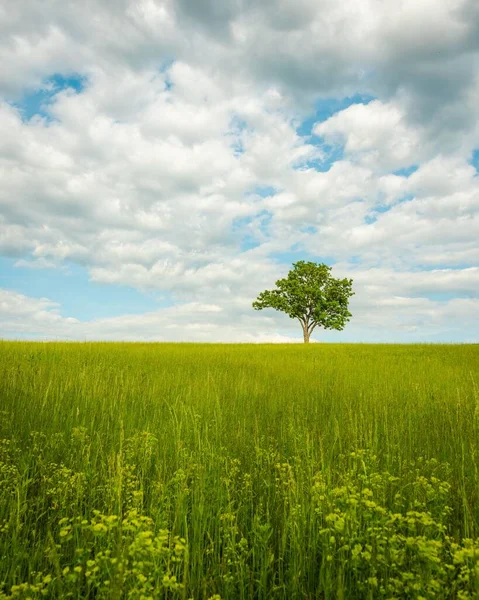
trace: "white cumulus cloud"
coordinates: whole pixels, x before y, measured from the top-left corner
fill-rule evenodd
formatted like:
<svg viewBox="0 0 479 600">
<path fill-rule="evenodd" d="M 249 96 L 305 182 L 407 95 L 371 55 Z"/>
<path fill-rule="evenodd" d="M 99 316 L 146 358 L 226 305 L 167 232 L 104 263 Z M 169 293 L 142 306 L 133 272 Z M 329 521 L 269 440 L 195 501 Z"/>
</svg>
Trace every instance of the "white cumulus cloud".
<svg viewBox="0 0 479 600">
<path fill-rule="evenodd" d="M 45 2 L 0 0 L 0 254 L 10 267 L 33 275 L 71 263 L 86 271 L 92 282 L 171 294 L 173 306 L 138 315 L 93 319 L 67 314 L 52 291 L 48 299 L 38 299 L 33 283 L 29 293 L 19 294 L 10 278 L 4 279 L 0 312 L 0 335 L 74 338 L 281 341 L 300 339 L 292 320 L 272 312 L 255 313 L 250 303 L 261 290 L 272 285 L 299 257 L 335 263 L 334 271 L 355 278 L 354 318 L 343 334 L 326 334 L 325 339 L 471 339 L 479 289 L 479 177 L 471 155 L 479 146 L 479 12 L 475 0 L 403 1 L 268 0 L 264 2 L 225 0 L 120 0 L 116 2 Z"/>
</svg>

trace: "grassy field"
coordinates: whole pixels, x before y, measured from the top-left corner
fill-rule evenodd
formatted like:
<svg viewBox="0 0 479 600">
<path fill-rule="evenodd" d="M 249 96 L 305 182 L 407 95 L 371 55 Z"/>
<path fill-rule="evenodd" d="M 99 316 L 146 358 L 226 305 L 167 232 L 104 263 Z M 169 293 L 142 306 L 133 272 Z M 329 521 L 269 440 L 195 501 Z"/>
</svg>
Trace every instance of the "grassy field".
<svg viewBox="0 0 479 600">
<path fill-rule="evenodd" d="M 297 345 L 91 344 L 1 342 L 0 347 L 0 586 L 0 598 L 180 598 L 184 599 L 443 598 L 479 598 L 479 346 L 399 345 Z"/>
</svg>

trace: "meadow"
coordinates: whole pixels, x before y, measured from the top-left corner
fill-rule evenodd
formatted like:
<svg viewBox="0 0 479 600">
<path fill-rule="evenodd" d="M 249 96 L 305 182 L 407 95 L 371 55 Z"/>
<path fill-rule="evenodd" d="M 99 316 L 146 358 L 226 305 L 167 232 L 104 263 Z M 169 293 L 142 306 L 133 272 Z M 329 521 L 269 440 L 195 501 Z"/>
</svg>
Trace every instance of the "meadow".
<svg viewBox="0 0 479 600">
<path fill-rule="evenodd" d="M 239 345 L 0 342 L 0 598 L 151 599 L 376 599 L 479 598 L 479 345 Z"/>
</svg>

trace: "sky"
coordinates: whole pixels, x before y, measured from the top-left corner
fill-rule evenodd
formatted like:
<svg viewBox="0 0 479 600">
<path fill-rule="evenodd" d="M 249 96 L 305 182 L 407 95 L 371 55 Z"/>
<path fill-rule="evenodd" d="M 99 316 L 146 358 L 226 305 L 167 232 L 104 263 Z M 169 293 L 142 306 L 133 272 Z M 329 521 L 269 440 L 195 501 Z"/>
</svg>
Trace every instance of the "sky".
<svg viewBox="0 0 479 600">
<path fill-rule="evenodd" d="M 262 0 L 73 0 L 0 0 L 0 339 L 185 341 L 200 342 L 301 342 L 300 324 L 273 310 L 253 311 L 251 304 L 258 294 L 286 275 L 295 260 L 308 260 L 330 264 L 333 276 L 353 278 L 352 319 L 342 332 L 316 329 L 312 337 L 318 342 L 477 342 L 479 338 L 479 5 L 478 0 Z"/>
</svg>

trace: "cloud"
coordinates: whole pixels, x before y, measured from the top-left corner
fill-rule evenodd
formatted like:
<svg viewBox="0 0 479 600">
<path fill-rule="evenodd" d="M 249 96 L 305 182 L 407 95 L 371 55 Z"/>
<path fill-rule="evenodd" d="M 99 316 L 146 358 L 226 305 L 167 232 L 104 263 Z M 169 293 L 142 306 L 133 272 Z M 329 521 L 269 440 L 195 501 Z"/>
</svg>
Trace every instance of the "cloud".
<svg viewBox="0 0 479 600">
<path fill-rule="evenodd" d="M 303 342 L 299 326 L 284 315 L 271 310 L 259 312 L 245 310 L 248 299 L 233 301 L 226 296 L 216 298 L 217 303 L 188 302 L 142 314 L 82 321 L 75 318 L 62 316 L 56 303 L 44 298 L 38 299 L 19 294 L 11 290 L 0 290 L 0 330 L 4 339 L 21 336 L 31 339 L 181 341 L 272 343 Z M 397 341 L 425 341 L 438 339 L 444 341 L 460 341 L 467 335 L 470 340 L 479 334 L 476 316 L 479 306 L 478 297 L 452 298 L 445 300 L 435 300 L 414 294 L 422 293 L 421 274 L 373 271 L 354 274 L 356 294 L 351 305 L 354 319 L 344 332 L 325 332 L 319 329 L 314 332 L 314 341 L 391 341 L 391 337 Z M 427 289 L 437 291 L 456 289 L 458 292 L 472 290 L 477 293 L 477 268 L 471 281 L 467 282 L 468 273 L 458 277 L 447 273 L 431 274 L 427 282 Z M 396 295 L 396 290 L 403 294 L 411 295 Z"/>
<path fill-rule="evenodd" d="M 98 319 L 89 321 L 80 321 L 74 318 L 64 317 L 59 314 L 57 304 L 43 298 L 37 299 L 20 294 L 10 290 L 0 290 L 0 328 L 3 337 L 7 338 L 22 335 L 38 339 L 107 340 L 187 341 L 206 341 L 277 342 L 296 341 L 295 338 L 278 334 L 272 327 L 272 319 L 263 316 L 256 320 L 260 325 L 256 332 L 242 331 L 242 326 L 248 325 L 249 317 L 240 318 L 237 323 L 231 324 L 229 315 L 224 315 L 221 307 L 215 304 L 205 304 L 197 302 L 191 302 L 139 315 L 126 315 L 119 317 Z M 212 322 L 212 317 L 218 318 Z"/>
<path fill-rule="evenodd" d="M 100 1 L 90 10 L 69 0 L 41 5 L 30 0 L 0 7 L 0 255 L 15 259 L 17 268 L 50 268 L 70 263 L 83 266 L 93 282 L 171 292 L 175 306 L 145 315 L 67 323 L 59 306 L 10 291 L 3 301 L 31 308 L 18 317 L 7 306 L 2 331 L 36 332 L 46 337 L 56 323 L 64 336 L 149 336 L 154 329 L 159 339 L 296 339 L 295 329 L 279 315 L 265 316 L 251 312 L 251 300 L 266 286 L 271 286 L 298 257 L 326 260 L 357 279 L 358 328 L 351 324 L 351 336 L 362 339 L 372 327 L 398 335 L 448 332 L 447 317 L 455 310 L 468 312 L 478 294 L 479 178 L 469 159 L 479 144 L 479 14 L 472 0 L 406 2 L 282 0 L 253 1 L 180 0 Z M 26 108 L 30 97 L 48 88 L 47 101 L 32 118 Z M 329 100 L 343 108 L 325 119 L 314 107 Z M 81 90 L 53 83 L 81 77 Z M 314 123 L 310 136 L 301 134 L 304 120 Z M 345 102 L 366 95 L 374 100 Z M 220 310 L 204 311 L 198 307 L 213 305 Z M 468 329 L 461 319 L 457 331 Z"/>
<path fill-rule="evenodd" d="M 391 103 L 385 104 L 379 101 L 373 101 L 366 105 L 362 104 L 353 105 L 331 117 L 327 121 L 317 124 L 313 131 L 316 135 L 324 137 L 327 142 L 343 144 L 346 157 L 352 157 L 360 163 L 377 171 L 389 172 L 407 167 L 421 160 L 421 135 L 419 130 L 408 127 L 399 107 Z"/>
</svg>

